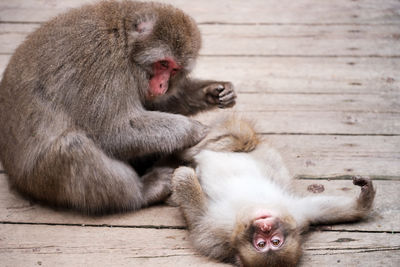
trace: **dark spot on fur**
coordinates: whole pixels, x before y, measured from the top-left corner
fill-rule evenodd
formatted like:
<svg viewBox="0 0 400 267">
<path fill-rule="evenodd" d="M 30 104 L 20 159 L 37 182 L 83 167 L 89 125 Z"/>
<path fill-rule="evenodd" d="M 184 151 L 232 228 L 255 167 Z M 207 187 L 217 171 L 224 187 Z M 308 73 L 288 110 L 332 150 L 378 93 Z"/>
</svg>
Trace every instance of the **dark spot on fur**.
<svg viewBox="0 0 400 267">
<path fill-rule="evenodd" d="M 40 82 L 36 87 L 33 88 L 33 93 L 41 99 L 42 101 L 47 102 L 51 102 L 52 100 L 52 95 L 47 93 L 44 87 Z"/>
<path fill-rule="evenodd" d="M 112 28 L 114 29 L 110 29 L 106 32 L 108 32 L 108 34 L 113 34 L 115 38 L 119 38 L 120 36 L 119 32 L 117 28 Z"/>
</svg>

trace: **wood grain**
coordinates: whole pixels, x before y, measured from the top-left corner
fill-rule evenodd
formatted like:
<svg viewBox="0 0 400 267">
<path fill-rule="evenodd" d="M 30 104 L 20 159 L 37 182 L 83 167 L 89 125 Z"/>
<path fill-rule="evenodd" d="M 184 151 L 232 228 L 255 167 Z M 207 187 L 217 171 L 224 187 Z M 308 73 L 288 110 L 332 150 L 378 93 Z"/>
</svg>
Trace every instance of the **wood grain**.
<svg viewBox="0 0 400 267">
<path fill-rule="evenodd" d="M 196 253 L 189 242 L 186 231 L 179 230 L 133 229 L 99 227 L 76 227 L 32 225 L 12 225 L 4 224 L 0 229 L 0 257 L 3 266 L 31 266 L 35 265 L 52 266 L 66 265 L 71 266 L 127 266 L 152 266 L 160 264 L 164 266 L 183 266 L 225 266 L 208 260 Z M 376 266 L 379 262 L 388 264 L 400 261 L 400 235 L 383 233 L 360 233 L 314 232 L 309 235 L 304 246 L 304 254 L 301 266 L 315 266 L 319 263 L 329 263 L 338 262 L 357 264 L 357 266 Z M 390 255 L 390 257 L 384 257 L 380 256 L 370 257 L 371 252 L 380 252 L 379 255 Z M 376 240 L 386 240 L 383 244 Z"/>
<path fill-rule="evenodd" d="M 83 216 L 77 213 L 68 211 L 54 210 L 28 201 L 15 194 L 10 192 L 7 187 L 7 182 L 4 175 L 0 176 L 0 222 L 17 223 L 50 224 L 82 226 L 81 225 L 100 227 L 104 225 L 108 226 L 133 228 L 137 227 L 146 228 L 160 228 L 164 229 L 173 228 L 185 228 L 185 223 L 181 216 L 180 212 L 177 208 L 164 206 L 153 207 L 136 212 L 98 217 L 93 217 Z M 326 227 L 323 229 L 332 230 L 371 231 L 400 232 L 400 227 L 397 222 L 400 220 L 400 208 L 396 199 L 386 197 L 388 196 L 397 195 L 400 190 L 400 181 L 382 181 L 376 180 L 377 193 L 374 211 L 368 219 L 362 222 L 355 224 L 343 224 Z M 360 188 L 353 185 L 350 180 L 296 180 L 295 183 L 296 190 L 299 194 L 304 195 L 311 194 L 306 188 L 312 184 L 322 184 L 326 190 L 321 195 L 335 195 L 358 196 Z"/>
<path fill-rule="evenodd" d="M 288 0 L 277 1 L 271 0 L 225 1 L 215 1 L 211 0 L 199 1 L 191 1 L 189 5 L 186 0 L 160 0 L 157 2 L 162 2 L 175 5 L 194 17 L 198 23 L 220 23 L 239 24 L 241 23 L 266 24 L 383 24 L 398 23 L 398 12 L 400 5 L 398 1 L 394 0 L 385 0 L 383 4 L 375 0 L 351 1 L 346 0 L 326 1 L 300 0 L 296 1 Z M 69 8 L 77 7 L 83 4 L 93 2 L 96 0 L 79 0 L 59 1 L 37 0 L 14 0 L 12 1 L 2 1 L 0 11 L 0 20 L 12 22 L 39 22 L 44 21 L 59 13 L 63 12 Z"/>
<path fill-rule="evenodd" d="M 312 232 L 304 236 L 304 253 L 300 266 L 400 266 L 400 208 L 398 198 L 400 187 L 400 44 L 400 2 L 396 0 L 337 0 L 333 1 L 293 0 L 204 1 L 160 0 L 176 5 L 195 18 L 203 34 L 203 48 L 193 76 L 234 82 L 239 98 L 234 113 L 256 120 L 259 132 L 282 153 L 285 161 L 293 174 L 301 178 L 294 183 L 299 194 L 313 194 L 306 189 L 313 184 L 324 185 L 324 194 L 356 196 L 360 191 L 349 180 L 353 174 L 371 176 L 377 189 L 374 211 L 367 219 L 357 223 L 313 227 Z M 87 217 L 70 211 L 54 210 L 28 201 L 10 191 L 0 163 L 0 266 L 11 266 L 223 266 L 198 255 L 191 247 L 180 211 L 176 207 L 156 206 L 136 212 L 100 217 Z M 96 0 L 74 0 L 62 1 L 40 0 L 0 1 L 0 76 L 4 71 L 11 55 L 26 36 L 46 20 L 66 10 Z M 232 113 L 220 110 L 198 117 L 207 122 L 220 113 Z"/>
<path fill-rule="evenodd" d="M 373 57 L 400 57 L 400 50 L 396 48 L 400 38 L 398 31 L 399 25 L 302 25 L 199 25 L 204 39 L 201 54 L 206 55 L 231 56 L 262 56 L 319 57 L 358 57 L 362 56 Z M 39 26 L 38 24 L 12 24 L 2 23 L 0 27 L 0 33 L 4 41 L 0 43 L 0 54 L 7 54 L 12 53 L 18 44 L 24 40 L 27 34 L 31 32 Z"/>
<path fill-rule="evenodd" d="M 385 97 L 387 101 L 393 96 L 398 97 L 400 93 L 400 86 L 399 71 L 400 59 L 394 58 L 284 58 L 277 57 L 271 58 L 241 57 L 220 57 L 216 58 L 203 56 L 199 58 L 198 62 L 193 74 L 194 76 L 204 78 L 233 81 L 237 91 L 256 94 L 263 93 L 290 93 L 310 95 L 319 94 L 325 94 L 330 95 L 334 94 L 345 95 L 377 95 L 379 99 Z M 0 74 L 2 74 L 10 58 L 10 55 L 0 55 Z"/>
<path fill-rule="evenodd" d="M 339 112 L 322 110 L 315 111 L 243 111 L 235 107 L 233 110 L 223 111 L 202 114 L 197 118 L 206 124 L 215 119 L 219 113 L 230 114 L 234 112 L 238 113 L 245 117 L 250 118 L 257 122 L 259 132 L 273 134 L 310 134 L 317 135 L 321 134 L 338 135 L 346 134 L 353 135 L 398 135 L 400 127 L 400 113 L 377 113 L 372 111 L 368 112 L 338 111 Z"/>
<path fill-rule="evenodd" d="M 398 164 L 400 159 L 400 136 L 370 136 L 322 135 L 312 135 L 311 134 L 289 134 L 285 135 L 273 134 L 264 135 L 265 137 L 283 156 L 286 163 L 294 175 L 310 178 L 317 178 L 321 177 L 330 178 L 345 175 L 367 175 L 376 178 L 381 178 L 400 179 L 400 164 Z M 0 163 L 0 171 L 3 169 Z"/>
</svg>

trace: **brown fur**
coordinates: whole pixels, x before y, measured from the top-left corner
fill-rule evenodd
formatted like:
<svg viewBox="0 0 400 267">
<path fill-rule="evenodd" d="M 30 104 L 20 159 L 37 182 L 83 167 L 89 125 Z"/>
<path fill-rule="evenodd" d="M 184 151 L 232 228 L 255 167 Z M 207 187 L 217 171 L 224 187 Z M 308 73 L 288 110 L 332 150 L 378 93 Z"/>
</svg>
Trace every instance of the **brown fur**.
<svg viewBox="0 0 400 267">
<path fill-rule="evenodd" d="M 185 116 L 220 106 L 224 108 L 233 106 L 236 98 L 231 82 L 193 80 L 188 77 L 191 67 L 196 59 L 201 45 L 200 33 L 193 19 L 172 6 L 154 3 L 104 1 L 99 3 L 72 10 L 49 21 L 27 37 L 26 41 L 18 47 L 7 67 L 0 85 L 0 158 L 7 173 L 12 186 L 27 196 L 54 206 L 69 207 L 88 213 L 101 213 L 131 210 L 165 199 L 170 192 L 169 183 L 172 170 L 162 172 L 153 168 L 148 174 L 141 178 L 128 162 L 153 154 L 164 155 L 195 145 L 206 135 L 207 127 L 196 121 Z M 171 56 L 182 68 L 175 76 L 169 79 L 169 89 L 166 94 L 155 98 L 148 98 L 153 63 Z"/>
<path fill-rule="evenodd" d="M 236 115 L 230 115 L 228 116 L 223 116 L 213 121 L 209 126 L 210 130 L 205 138 L 195 146 L 185 150 L 181 153 L 181 157 L 187 161 L 191 161 L 193 158 L 200 150 L 205 149 L 216 151 L 243 152 L 252 152 L 262 141 L 260 137 L 255 130 L 254 122 L 244 119 L 242 119 Z"/>
<path fill-rule="evenodd" d="M 173 201 L 179 205 L 186 219 L 194 247 L 201 253 L 213 259 L 242 266 L 296 266 L 301 256 L 301 233 L 308 229 L 309 224 L 321 224 L 355 221 L 365 217 L 371 209 L 375 194 L 372 182 L 367 178 L 355 177 L 353 183 L 361 187 L 361 192 L 358 198 L 327 196 L 300 197 L 292 194 L 290 188 L 293 182 L 278 153 L 258 137 L 251 123 L 235 117 L 225 117 L 213 126 L 206 138 L 193 148 L 188 149 L 184 154 L 186 161 L 192 157 L 194 168 L 182 167 L 175 170 L 173 178 Z M 219 204 L 222 198 L 220 188 L 209 188 L 214 178 L 217 186 L 226 186 L 236 173 L 231 177 L 227 169 L 229 162 L 219 162 L 217 154 L 205 154 L 209 157 L 213 156 L 217 158 L 207 158 L 207 163 L 216 162 L 212 167 L 218 169 L 220 165 L 222 170 L 216 177 L 202 177 L 203 171 L 207 172 L 206 166 L 196 164 L 196 155 L 204 149 L 227 153 L 243 152 L 248 154 L 254 161 L 267 179 L 278 185 L 284 193 L 277 196 L 288 198 L 290 206 L 286 200 L 281 198 L 273 200 L 266 208 L 264 201 L 254 205 L 254 199 L 248 198 L 244 209 L 233 200 L 237 196 L 232 196 L 238 189 L 238 179 L 234 180 L 235 186 L 232 193 L 228 197 L 229 203 Z M 266 251 L 261 253 L 254 248 L 253 241 L 255 230 L 253 213 L 260 208 L 267 210 L 278 211 L 276 227 L 280 229 L 284 237 L 284 243 L 279 249 Z M 226 221 L 226 211 L 234 212 L 234 220 L 230 223 Z M 276 187 L 267 188 L 263 187 L 264 194 L 275 193 Z M 243 192 L 252 194 L 246 186 L 246 176 L 243 176 Z M 220 211 L 222 215 L 217 217 L 215 207 L 225 209 Z M 267 183 L 259 186 L 269 187 Z M 208 179 L 203 187 L 204 179 Z M 224 173 L 228 177 L 221 177 Z"/>
<path fill-rule="evenodd" d="M 235 230 L 232 234 L 232 243 L 237 249 L 239 261 L 244 266 L 260 267 L 267 266 L 275 267 L 280 266 L 290 267 L 296 265 L 300 259 L 302 250 L 300 242 L 301 242 L 300 232 L 295 221 L 292 216 L 288 214 L 281 216 L 281 228 L 283 228 L 286 236 L 285 245 L 280 249 L 276 251 L 270 251 L 267 253 L 260 253 L 256 251 L 253 246 L 248 240 L 251 240 L 253 233 L 250 228 L 249 219 L 245 214 L 241 214 L 246 217 L 241 223 L 237 223 Z"/>
</svg>

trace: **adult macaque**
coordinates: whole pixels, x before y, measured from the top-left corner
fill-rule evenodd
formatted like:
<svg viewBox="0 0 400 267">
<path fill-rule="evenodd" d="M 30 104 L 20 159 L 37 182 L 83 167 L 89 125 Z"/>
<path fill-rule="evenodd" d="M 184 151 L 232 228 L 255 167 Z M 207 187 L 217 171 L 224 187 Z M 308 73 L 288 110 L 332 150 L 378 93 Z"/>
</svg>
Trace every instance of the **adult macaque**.
<svg viewBox="0 0 400 267">
<path fill-rule="evenodd" d="M 201 43 L 200 34 L 195 22 L 181 11 L 171 6 L 153 3 L 107 1 L 72 10 L 53 19 L 28 36 L 27 40 L 17 49 L 10 61 L 0 85 L 0 158 L 13 187 L 27 196 L 54 206 L 68 207 L 89 213 L 100 213 L 132 210 L 165 199 L 170 193 L 170 179 L 173 169 L 169 167 L 154 168 L 142 177 L 126 162 L 154 154 L 165 155 L 195 145 L 205 136 L 207 129 L 200 123 L 185 116 L 218 106 L 222 108 L 234 106 L 236 96 L 231 83 L 227 82 L 192 80 L 187 77 L 198 55 Z"/>
<path fill-rule="evenodd" d="M 354 178 L 353 183 L 361 187 L 361 193 L 358 197 L 326 196 L 316 196 L 300 197 L 291 192 L 291 178 L 278 153 L 258 138 L 250 124 L 245 121 L 232 119 L 218 124 L 202 142 L 187 151 L 184 156 L 188 159 L 194 157 L 195 170 L 188 167 L 178 168 L 173 175 L 173 201 L 180 206 L 187 221 L 193 245 L 203 254 L 218 260 L 242 266 L 295 266 L 301 256 L 300 235 L 311 224 L 348 222 L 358 220 L 367 215 L 372 206 L 375 194 L 372 182 L 365 178 Z"/>
</svg>

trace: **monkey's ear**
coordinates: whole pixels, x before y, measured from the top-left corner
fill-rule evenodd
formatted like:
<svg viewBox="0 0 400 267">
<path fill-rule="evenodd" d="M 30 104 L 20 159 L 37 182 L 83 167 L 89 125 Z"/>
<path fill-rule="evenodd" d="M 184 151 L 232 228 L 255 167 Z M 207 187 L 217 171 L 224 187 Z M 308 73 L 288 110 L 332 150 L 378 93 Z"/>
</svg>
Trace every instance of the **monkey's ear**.
<svg viewBox="0 0 400 267">
<path fill-rule="evenodd" d="M 155 19 L 148 19 L 137 23 L 133 25 L 133 32 L 131 32 L 131 35 L 135 38 L 139 39 L 143 39 L 150 35 L 152 33 L 154 25 L 155 25 Z"/>
</svg>

